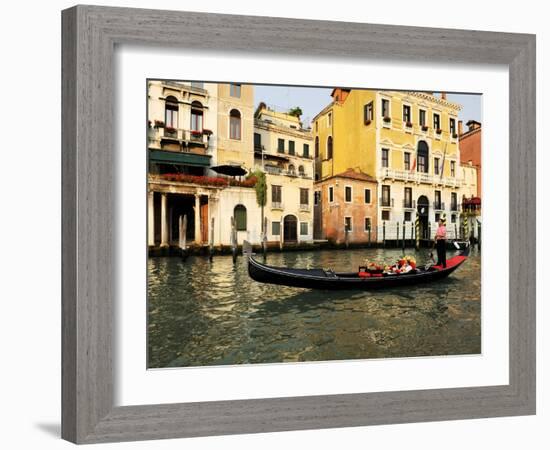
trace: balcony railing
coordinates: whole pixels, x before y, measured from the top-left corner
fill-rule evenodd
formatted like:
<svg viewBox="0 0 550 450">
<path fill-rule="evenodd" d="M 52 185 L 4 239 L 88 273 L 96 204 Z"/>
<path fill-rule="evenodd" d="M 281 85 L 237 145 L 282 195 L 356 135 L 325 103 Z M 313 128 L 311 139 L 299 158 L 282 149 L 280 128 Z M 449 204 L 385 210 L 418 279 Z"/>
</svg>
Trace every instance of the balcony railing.
<svg viewBox="0 0 550 450">
<path fill-rule="evenodd" d="M 174 141 L 190 143 L 193 145 L 207 146 L 210 132 L 204 131 L 197 131 L 178 128 L 169 127 L 163 126 L 165 127 L 153 127 L 149 133 L 149 139 L 155 141 L 170 140 Z"/>
<path fill-rule="evenodd" d="M 393 207 L 394 205 L 394 198 L 389 198 L 381 197 L 379 200 L 379 202 L 380 206 L 385 207 Z"/>
<path fill-rule="evenodd" d="M 299 208 L 301 212 L 302 211 L 310 211 L 310 205 L 308 204 L 300 204 Z"/>
<path fill-rule="evenodd" d="M 432 184 L 441 185 L 449 187 L 460 187 L 464 185 L 464 180 L 452 177 L 442 177 L 439 175 L 433 175 L 429 173 L 404 170 L 399 170 L 387 168 L 382 168 L 382 177 L 394 180 L 406 181 L 410 182 Z"/>
<path fill-rule="evenodd" d="M 458 204 L 456 203 L 451 203 L 451 204 L 450 210 L 452 211 L 456 211 L 454 212 L 458 211 Z"/>
<path fill-rule="evenodd" d="M 280 202 L 272 202 L 271 205 L 271 209 L 283 210 L 283 204 Z"/>
<path fill-rule="evenodd" d="M 444 202 L 440 202 L 434 201 L 433 204 L 434 210 L 441 211 L 445 210 L 445 204 Z"/>
<path fill-rule="evenodd" d="M 408 209 L 415 209 L 416 207 L 416 202 L 415 200 L 405 199 L 403 201 L 403 208 Z"/>
</svg>

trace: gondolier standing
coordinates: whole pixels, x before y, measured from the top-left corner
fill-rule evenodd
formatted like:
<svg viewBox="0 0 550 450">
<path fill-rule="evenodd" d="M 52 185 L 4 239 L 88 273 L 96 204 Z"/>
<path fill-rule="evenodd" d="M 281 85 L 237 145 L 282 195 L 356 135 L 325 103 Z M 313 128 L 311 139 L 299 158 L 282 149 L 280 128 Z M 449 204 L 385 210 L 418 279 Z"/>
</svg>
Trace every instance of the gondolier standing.
<svg viewBox="0 0 550 450">
<path fill-rule="evenodd" d="M 446 228 L 442 219 L 439 219 L 439 225 L 435 236 L 437 255 L 437 265 L 441 266 L 446 269 Z"/>
</svg>

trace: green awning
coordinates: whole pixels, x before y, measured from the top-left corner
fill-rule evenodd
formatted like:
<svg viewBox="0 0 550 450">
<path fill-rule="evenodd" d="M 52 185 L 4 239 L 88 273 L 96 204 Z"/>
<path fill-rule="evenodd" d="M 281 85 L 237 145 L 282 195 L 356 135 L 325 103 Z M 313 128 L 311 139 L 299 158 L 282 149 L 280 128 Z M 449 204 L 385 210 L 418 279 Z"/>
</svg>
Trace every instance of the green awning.
<svg viewBox="0 0 550 450">
<path fill-rule="evenodd" d="M 158 163 L 174 164 L 177 165 L 206 167 L 210 166 L 210 155 L 203 155 L 187 152 L 175 152 L 156 150 L 149 150 L 149 162 Z"/>
</svg>

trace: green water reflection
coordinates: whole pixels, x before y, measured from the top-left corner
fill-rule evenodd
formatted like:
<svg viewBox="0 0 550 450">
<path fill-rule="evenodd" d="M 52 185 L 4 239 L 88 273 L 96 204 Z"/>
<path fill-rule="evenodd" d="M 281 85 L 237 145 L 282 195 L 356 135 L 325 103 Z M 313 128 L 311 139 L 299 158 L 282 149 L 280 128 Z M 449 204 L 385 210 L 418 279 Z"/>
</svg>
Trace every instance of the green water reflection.
<svg viewBox="0 0 550 450">
<path fill-rule="evenodd" d="M 211 262 L 201 257 L 191 257 L 183 264 L 179 258 L 148 258 L 148 360 L 150 368 L 259 363 L 263 363 L 467 354 L 477 354 L 481 352 L 480 321 L 480 255 L 474 250 L 469 260 L 450 277 L 436 283 L 396 289 L 369 292 L 353 291 L 317 291 L 256 283 L 248 277 L 245 260 L 241 257 L 235 266 L 229 256 L 218 256 Z M 295 267 L 330 267 L 336 270 L 354 270 L 366 256 L 392 262 L 403 253 L 398 250 L 369 250 L 305 252 L 268 255 L 267 264 Z M 419 252 L 417 259 L 421 262 L 427 258 L 427 252 Z"/>
</svg>

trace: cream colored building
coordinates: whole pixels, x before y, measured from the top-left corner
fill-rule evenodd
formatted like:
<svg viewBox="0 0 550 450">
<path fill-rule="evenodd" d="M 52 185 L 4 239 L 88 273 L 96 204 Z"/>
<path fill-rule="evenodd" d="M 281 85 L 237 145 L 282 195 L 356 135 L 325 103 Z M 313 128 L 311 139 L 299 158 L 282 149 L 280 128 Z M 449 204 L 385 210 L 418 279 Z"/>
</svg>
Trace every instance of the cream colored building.
<svg viewBox="0 0 550 450">
<path fill-rule="evenodd" d="M 186 236 L 187 243 L 201 246 L 213 240 L 214 245 L 229 245 L 231 241 L 231 218 L 235 219 L 240 244 L 244 238 L 256 243 L 260 242 L 259 220 L 260 210 L 256 202 L 255 188 L 241 178 L 230 177 L 223 174 L 223 166 L 250 171 L 254 166 L 253 133 L 253 87 L 226 84 L 177 82 L 173 81 L 148 81 L 148 244 L 150 248 L 175 246 L 179 241 L 179 220 L 185 216 L 187 221 Z"/>
<path fill-rule="evenodd" d="M 299 117 L 270 109 L 264 104 L 260 104 L 255 114 L 254 133 L 254 145 L 255 167 L 266 173 L 267 193 L 267 204 L 263 212 L 267 220 L 267 240 L 286 243 L 313 242 L 313 179 L 314 173 L 312 140 L 311 131 L 303 128 Z"/>
</svg>

